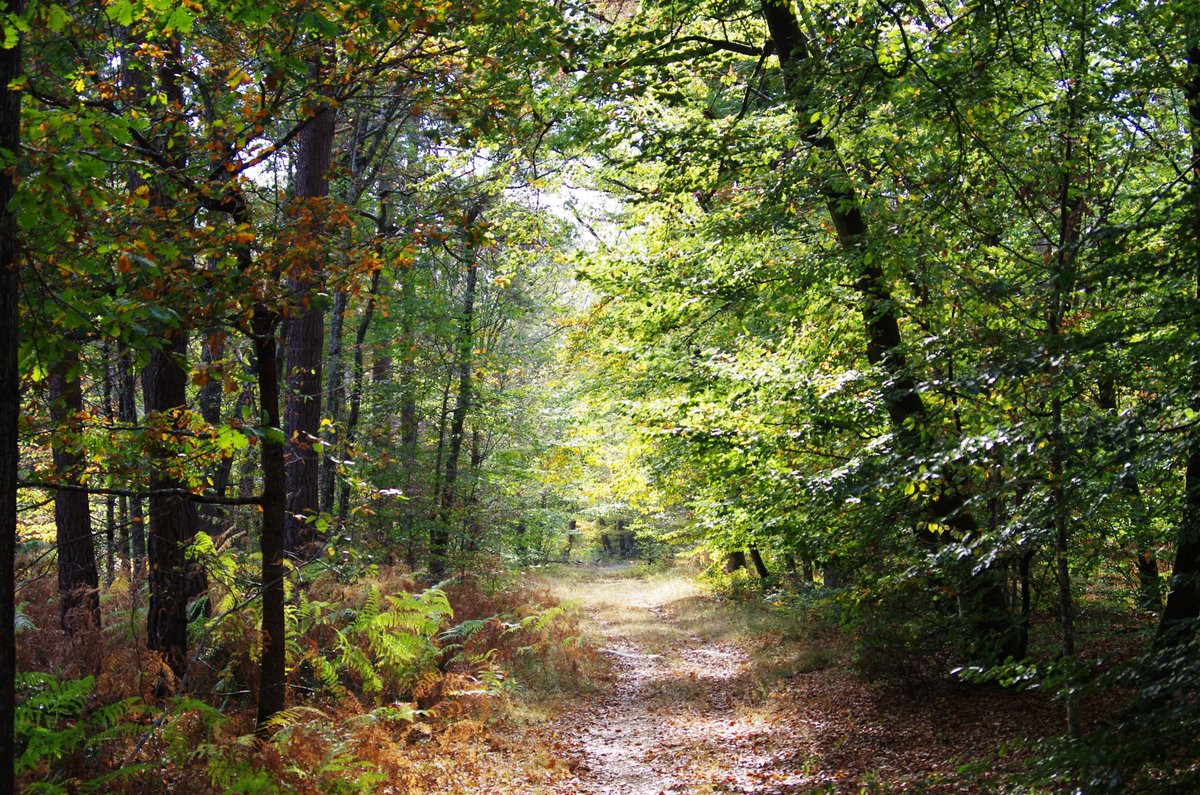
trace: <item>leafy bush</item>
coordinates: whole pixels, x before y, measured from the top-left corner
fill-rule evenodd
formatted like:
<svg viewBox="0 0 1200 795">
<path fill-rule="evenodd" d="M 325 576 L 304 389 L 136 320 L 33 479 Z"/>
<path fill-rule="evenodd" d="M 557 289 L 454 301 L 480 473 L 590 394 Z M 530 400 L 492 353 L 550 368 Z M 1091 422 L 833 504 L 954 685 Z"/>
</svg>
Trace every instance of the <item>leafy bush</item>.
<svg viewBox="0 0 1200 795">
<path fill-rule="evenodd" d="M 1187 641 L 1149 652 L 1096 679 L 1088 691 L 1103 692 L 1116 689 L 1133 693 L 1130 705 L 1115 721 L 1077 743 L 1060 740 L 1048 745 L 1031 775 L 1036 784 L 1085 792 L 1191 793 L 1200 791 L 1200 750 L 1195 739 L 1200 736 L 1200 637 L 1193 635 Z"/>
</svg>

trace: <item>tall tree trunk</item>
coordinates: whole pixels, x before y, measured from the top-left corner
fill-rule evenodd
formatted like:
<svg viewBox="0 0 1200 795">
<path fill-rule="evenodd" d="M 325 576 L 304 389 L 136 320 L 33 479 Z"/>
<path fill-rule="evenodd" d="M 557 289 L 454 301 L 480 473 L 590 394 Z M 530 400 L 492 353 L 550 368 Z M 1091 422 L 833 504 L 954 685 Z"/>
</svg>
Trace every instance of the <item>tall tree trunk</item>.
<svg viewBox="0 0 1200 795">
<path fill-rule="evenodd" d="M 16 219 L 9 206 L 15 192 L 16 172 L 0 172 L 0 792 L 15 792 L 14 767 L 16 752 L 14 736 L 16 659 L 15 638 L 15 557 L 17 522 L 17 474 L 19 462 L 18 417 L 21 409 L 18 370 L 18 342 L 20 330 L 18 298 L 21 254 Z M 17 159 L 20 155 L 20 93 L 13 88 L 22 70 L 20 33 L 13 47 L 0 48 L 0 153 Z M 24 0 L 8 0 L 8 13 L 17 19 L 23 16 Z"/>
<path fill-rule="evenodd" d="M 409 566 L 413 564 L 418 506 L 414 493 L 418 463 L 419 422 L 417 408 L 416 368 L 417 364 L 417 343 L 415 334 L 416 284 L 415 262 L 399 263 L 399 276 L 401 287 L 400 348 L 399 385 L 401 452 L 403 472 L 403 491 L 410 500 L 401 506 L 401 534 L 406 540 L 409 553 Z"/>
<path fill-rule="evenodd" d="M 254 353 L 254 366 L 259 396 L 259 412 L 262 422 L 259 448 L 262 471 L 260 550 L 261 554 L 262 606 L 261 631 L 262 639 L 256 732 L 265 737 L 270 731 L 269 720 L 285 707 L 286 645 L 285 581 L 287 569 L 284 564 L 285 548 L 286 477 L 285 456 L 286 440 L 280 424 L 279 329 L 281 316 L 260 297 L 253 305 L 248 330 Z M 235 182 L 225 186 L 225 194 L 219 206 L 236 226 L 250 228 L 252 220 L 249 204 Z M 255 266 L 253 251 L 250 245 L 242 244 L 234 252 L 240 273 L 252 279 Z M 266 281 L 272 282 L 279 275 L 268 271 Z"/>
<path fill-rule="evenodd" d="M 201 588 L 196 575 L 189 577 L 186 549 L 199 526 L 195 503 L 186 492 L 186 484 L 175 468 L 175 448 L 179 436 L 185 432 L 188 376 L 184 364 L 187 356 L 187 333 L 180 327 L 163 330 L 163 347 L 152 351 L 143 375 L 143 399 L 149 426 L 157 426 L 164 443 L 158 443 L 156 461 L 150 475 L 150 533 L 148 546 L 150 597 L 148 621 L 148 647 L 158 651 L 178 678 L 183 676 L 187 666 L 187 605 L 189 596 Z M 166 45 L 166 55 L 158 71 L 158 83 L 167 102 L 166 119 L 157 136 L 163 154 L 177 170 L 182 170 L 186 163 L 178 133 L 183 123 L 184 94 L 180 78 L 182 70 L 182 49 L 178 39 L 172 38 Z M 166 207 L 170 200 L 162 185 L 155 185 L 149 194 L 154 206 Z"/>
<path fill-rule="evenodd" d="M 1200 435 L 1193 431 L 1188 446 L 1185 475 L 1184 502 L 1177 535 L 1175 560 L 1168 595 L 1159 626 L 1158 637 L 1160 644 L 1182 642 L 1195 634 L 1197 622 L 1200 618 Z M 1191 266 L 1195 271 L 1194 297 L 1200 304 L 1200 16 L 1194 8 L 1185 17 L 1184 31 L 1187 38 L 1187 55 L 1188 69 L 1185 93 L 1189 115 L 1192 163 L 1191 198 L 1191 215 L 1185 233 L 1184 247 L 1191 257 Z M 1200 412 L 1200 311 L 1193 314 L 1192 347 L 1185 355 L 1191 357 L 1191 408 Z"/>
<path fill-rule="evenodd" d="M 348 457 L 357 439 L 365 377 L 365 342 L 373 317 L 381 283 L 381 269 L 373 273 L 363 314 L 356 330 L 352 371 L 352 380 L 347 415 L 343 435 L 342 458 Z M 342 483 L 338 498 L 337 515 L 337 526 L 344 525 L 349 515 L 350 484 L 348 480 Z"/>
<path fill-rule="evenodd" d="M 455 505 L 455 492 L 458 476 L 458 459 L 462 453 L 463 429 L 466 424 L 472 390 L 472 354 L 474 347 L 475 289 L 479 282 L 479 268 L 475 261 L 475 251 L 473 245 L 469 250 L 467 262 L 467 285 L 463 292 L 456 365 L 458 376 L 458 387 L 455 394 L 454 409 L 450 417 L 450 432 L 442 481 L 442 494 L 439 499 L 440 513 L 430 532 L 430 572 L 436 580 L 442 579 L 449 564 L 451 515 Z M 474 214 L 467 222 L 468 229 L 474 219 Z"/>
<path fill-rule="evenodd" d="M 61 603 L 61 625 L 65 631 L 74 632 L 88 625 L 99 626 L 100 618 L 98 592 L 99 582 L 93 538 L 89 495 L 82 487 L 81 474 L 85 466 L 81 435 L 82 431 L 80 418 L 84 409 L 80 376 L 80 359 L 77 351 L 68 351 L 52 366 L 49 376 L 50 415 L 55 428 L 55 438 L 52 445 L 53 462 L 62 484 L 80 488 L 56 491 L 55 509 L 58 585 Z"/>
<path fill-rule="evenodd" d="M 1058 589 L 1062 657 L 1069 662 L 1075 655 L 1075 612 L 1069 564 L 1070 540 L 1070 509 L 1068 503 L 1066 457 L 1069 444 L 1064 424 L 1061 364 L 1066 358 L 1066 347 L 1063 341 L 1064 319 L 1071 307 L 1077 281 L 1076 266 L 1083 209 L 1082 192 L 1076 189 L 1083 176 L 1076 168 L 1077 142 L 1080 137 L 1077 93 L 1079 82 L 1086 74 L 1086 20 L 1079 20 L 1078 51 L 1073 80 L 1068 82 L 1066 99 L 1067 115 L 1061 155 L 1058 203 L 1058 240 L 1051 273 L 1052 294 L 1046 319 L 1047 347 L 1049 363 L 1048 380 L 1053 393 L 1051 399 L 1051 425 L 1047 440 L 1049 444 L 1049 508 L 1055 542 L 1055 570 Z M 1067 730 L 1071 740 L 1078 741 L 1081 736 L 1078 698 L 1069 691 L 1065 697 Z"/>
<path fill-rule="evenodd" d="M 215 428 L 222 422 L 224 390 L 223 379 L 211 376 L 200 388 L 197 400 L 201 415 L 208 425 Z M 225 342 L 222 334 L 213 334 L 201 344 L 201 359 L 205 366 L 210 368 L 223 366 L 225 355 Z M 224 496 L 228 485 L 233 461 L 232 456 L 222 456 L 209 470 L 212 492 L 219 497 Z M 201 507 L 200 514 L 207 533 L 215 539 L 222 532 L 226 514 L 226 508 L 215 504 L 208 504 Z"/>
<path fill-rule="evenodd" d="M 330 321 L 326 376 L 327 416 L 331 421 L 322 440 L 326 452 L 321 461 L 320 476 L 319 511 L 325 514 L 333 514 L 336 484 L 338 439 L 340 425 L 343 419 L 345 399 L 344 330 L 348 299 L 348 293 L 344 288 L 335 293 Z"/>
<path fill-rule="evenodd" d="M 287 500 L 285 524 L 285 552 L 296 557 L 304 557 L 320 537 L 316 523 L 319 512 L 319 459 L 314 445 L 320 439 L 324 310 L 314 299 L 322 283 L 322 256 L 318 245 L 300 277 L 289 282 L 290 291 L 302 302 L 303 310 L 287 322 L 287 362 L 288 384 L 284 412 L 284 430 L 290 445 L 290 457 L 286 464 Z M 311 120 L 301 133 L 297 155 L 296 196 L 297 209 L 309 224 L 308 234 L 318 239 L 324 238 L 324 200 L 328 195 L 328 180 L 335 129 L 335 112 L 333 103 L 323 100 Z M 325 71 L 318 59 L 310 68 L 310 78 L 321 81 Z"/>
<path fill-rule="evenodd" d="M 127 428 L 135 427 L 138 421 L 136 404 L 137 380 L 133 368 L 132 352 L 123 345 L 117 361 L 118 373 L 118 415 L 121 422 Z M 142 497 L 130 495 L 128 499 L 128 524 L 130 567 L 135 576 L 140 575 L 146 556 L 146 530 Z"/>
<path fill-rule="evenodd" d="M 445 465 L 439 501 L 440 510 L 438 520 L 433 523 L 430 534 L 430 571 L 435 580 L 442 578 L 447 572 L 452 514 L 455 503 L 459 459 L 463 444 L 465 423 L 472 399 L 472 370 L 473 364 L 475 303 L 478 275 L 475 245 L 468 241 L 468 254 L 465 264 L 467 269 L 456 354 L 457 386 L 455 402 L 451 418 Z M 472 226 L 480 210 L 472 210 L 463 226 L 468 237 L 473 233 Z"/>
<path fill-rule="evenodd" d="M 116 547 L 117 495 L 109 494 L 105 498 L 106 578 L 106 584 L 111 586 L 115 580 L 117 560 L 117 551 Z M 112 342 L 106 338 L 102 347 L 102 357 L 104 365 L 102 404 L 105 422 L 110 428 L 115 424 L 114 387 L 115 374 L 112 365 L 113 357 Z M 107 482 L 110 488 L 115 488 L 117 484 L 110 472 Z"/>
<path fill-rule="evenodd" d="M 811 65 L 809 43 L 788 0 L 763 0 L 762 11 L 782 72 L 784 86 L 800 127 L 800 139 L 825 155 L 827 172 L 817 180 L 841 248 L 855 260 L 859 272 L 855 284 L 867 343 L 866 354 L 869 362 L 883 371 L 885 384 L 883 399 L 890 421 L 901 444 L 913 446 L 927 442 L 929 413 L 909 368 L 900 332 L 898 308 L 880 263 L 865 256 L 868 229 L 861 199 L 832 139 L 811 116 L 810 97 L 812 90 L 805 68 Z M 1015 627 L 1009 617 L 1003 577 L 992 569 L 973 577 L 964 600 L 968 630 L 972 638 L 973 655 L 986 661 L 1025 656 Z M 946 525 L 965 535 L 979 531 L 976 522 L 964 509 L 963 485 L 948 474 L 926 507 L 928 523 Z M 930 547 L 938 542 L 937 535 L 924 528 L 918 531 L 918 539 Z"/>
<path fill-rule="evenodd" d="M 755 545 L 750 545 L 748 550 L 751 561 L 758 576 L 763 580 L 769 579 L 770 574 L 767 568 L 759 550 Z"/>
<path fill-rule="evenodd" d="M 148 621 L 148 647 L 159 652 L 177 677 L 183 677 L 187 664 L 187 611 L 188 593 L 186 547 L 194 537 L 197 526 L 197 516 L 194 502 L 186 493 L 186 485 L 180 476 L 172 470 L 178 434 L 185 431 L 180 411 L 186 406 L 187 373 L 181 365 L 186 353 L 186 335 L 180 328 L 167 332 L 167 344 L 161 349 L 153 351 L 143 374 L 143 395 L 148 425 L 157 429 L 165 440 L 154 452 L 158 464 L 151 468 L 150 481 L 148 550 L 150 597 Z"/>
<path fill-rule="evenodd" d="M 1134 564 L 1138 580 L 1138 605 L 1143 609 L 1158 613 L 1163 609 L 1162 585 L 1158 562 L 1151 541 L 1150 513 L 1145 503 L 1136 474 L 1123 475 L 1122 484 L 1128 496 L 1131 508 L 1130 524 L 1136 547 Z M 1098 407 L 1117 416 L 1118 410 L 1115 378 L 1106 375 L 1098 383 Z"/>
<path fill-rule="evenodd" d="M 254 307 L 251 327 L 258 383 L 261 414 L 265 425 L 260 446 L 263 475 L 261 544 L 263 601 L 262 624 L 262 651 L 257 721 L 259 734 L 267 733 L 269 719 L 285 708 L 286 623 L 284 577 L 286 486 L 284 440 L 279 421 L 278 343 L 276 339 L 277 315 L 261 302 Z"/>
</svg>

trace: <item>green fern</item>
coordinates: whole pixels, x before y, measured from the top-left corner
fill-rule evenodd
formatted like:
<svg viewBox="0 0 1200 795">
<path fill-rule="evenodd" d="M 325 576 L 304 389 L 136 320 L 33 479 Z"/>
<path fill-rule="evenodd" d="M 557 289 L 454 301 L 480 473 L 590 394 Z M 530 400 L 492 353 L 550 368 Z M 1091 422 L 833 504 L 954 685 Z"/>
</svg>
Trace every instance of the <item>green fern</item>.
<svg viewBox="0 0 1200 795">
<path fill-rule="evenodd" d="M 335 607 L 326 602 L 307 601 L 301 593 L 288 616 L 294 640 L 287 646 L 291 667 L 308 670 L 327 694 L 344 696 L 348 682 L 357 682 L 363 694 L 374 699 L 405 693 L 425 672 L 433 669 L 440 655 L 439 634 L 445 622 L 454 614 L 445 593 L 437 588 L 415 594 L 405 593 L 384 596 L 377 586 L 370 586 L 357 609 Z M 318 646 L 318 639 L 325 639 L 325 647 Z"/>
<path fill-rule="evenodd" d="M 70 782 L 65 790 L 51 773 L 68 756 L 97 749 L 119 736 L 136 730 L 137 726 L 130 720 L 140 708 L 140 700 L 131 698 L 92 709 L 88 709 L 88 702 L 95 686 L 95 677 L 61 681 L 50 673 L 29 672 L 18 675 L 16 682 L 19 701 L 15 713 L 15 738 L 19 754 L 14 767 L 19 776 L 36 776 L 38 771 L 47 771 L 41 781 L 31 782 L 26 791 L 54 792 L 87 789 L 84 782 Z"/>
</svg>

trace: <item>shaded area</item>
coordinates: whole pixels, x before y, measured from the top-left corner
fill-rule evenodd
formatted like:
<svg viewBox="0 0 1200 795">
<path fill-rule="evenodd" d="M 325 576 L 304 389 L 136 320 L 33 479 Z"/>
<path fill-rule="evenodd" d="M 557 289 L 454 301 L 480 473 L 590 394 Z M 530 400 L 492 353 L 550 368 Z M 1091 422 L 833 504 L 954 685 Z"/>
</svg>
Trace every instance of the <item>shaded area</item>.
<svg viewBox="0 0 1200 795">
<path fill-rule="evenodd" d="M 792 634 L 771 633 L 762 626 L 746 626 L 745 616 L 704 596 L 697 587 L 676 574 L 637 575 L 631 566 L 613 566 L 590 570 L 554 584 L 558 596 L 579 602 L 591 618 L 594 637 L 608 664 L 603 690 L 566 708 L 533 735 L 563 759 L 568 774 L 555 775 L 529 791 L 549 793 L 736 793 L 752 795 L 817 792 L 856 793 L 863 791 L 969 792 L 994 790 L 1006 764 L 1028 752 L 1026 742 L 1062 732 L 1061 705 L 1040 692 L 1016 693 L 997 688 L 946 683 L 910 688 L 871 685 L 852 673 L 837 635 L 827 629 L 797 627 Z"/>
</svg>

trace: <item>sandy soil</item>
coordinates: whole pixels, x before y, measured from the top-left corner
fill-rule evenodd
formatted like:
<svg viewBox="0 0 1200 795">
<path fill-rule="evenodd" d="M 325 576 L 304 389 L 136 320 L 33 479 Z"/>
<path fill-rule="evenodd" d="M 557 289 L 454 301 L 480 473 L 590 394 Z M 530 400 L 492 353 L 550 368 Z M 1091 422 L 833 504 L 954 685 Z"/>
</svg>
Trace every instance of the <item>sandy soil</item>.
<svg viewBox="0 0 1200 795">
<path fill-rule="evenodd" d="M 752 703 L 761 691 L 754 680 L 747 651 L 734 643 L 715 642 L 690 631 L 672 609 L 699 596 L 694 586 L 679 577 L 629 578 L 624 570 L 613 567 L 571 587 L 562 596 L 580 603 L 591 617 L 611 672 L 605 691 L 574 706 L 555 720 L 550 730 L 571 761 L 574 777 L 546 791 L 558 793 L 623 793 L 629 795 L 656 795 L 660 793 L 778 793 L 810 790 L 815 782 L 770 752 L 772 726 Z"/>
</svg>

